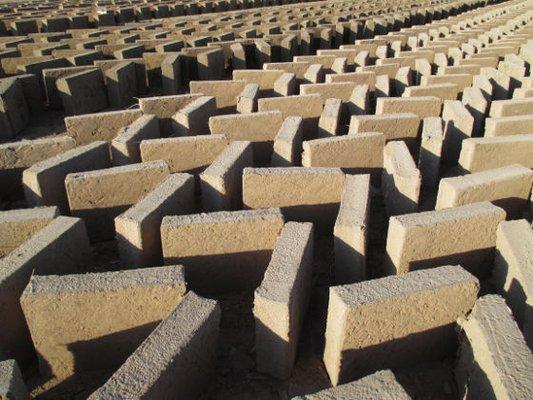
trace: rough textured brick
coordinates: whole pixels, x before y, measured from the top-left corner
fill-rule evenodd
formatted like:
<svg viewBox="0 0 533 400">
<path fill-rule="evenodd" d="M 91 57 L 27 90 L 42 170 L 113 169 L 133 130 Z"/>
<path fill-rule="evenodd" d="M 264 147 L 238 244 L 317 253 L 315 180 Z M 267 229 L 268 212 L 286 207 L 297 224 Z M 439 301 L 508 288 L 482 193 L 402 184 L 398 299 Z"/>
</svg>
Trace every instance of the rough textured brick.
<svg viewBox="0 0 533 400">
<path fill-rule="evenodd" d="M 254 161 L 253 156 L 252 143 L 248 141 L 237 141 L 231 143 L 213 162 L 213 163 L 200 174 L 200 179 L 202 194 L 202 203 L 204 210 L 211 211 L 236 210 L 242 208 L 242 172 L 245 167 L 253 166 Z"/>
<path fill-rule="evenodd" d="M 494 137 L 472 138 L 464 140 L 462 144 L 459 160 L 459 165 L 466 171 L 471 173 L 517 164 L 521 165 L 528 168 L 533 168 L 533 157 L 530 155 L 533 154 L 533 134 L 526 134 L 522 135 L 517 135 Z"/>
<path fill-rule="evenodd" d="M 201 135 L 199 136 L 194 136 L 175 138 L 168 138 L 145 140 L 140 143 L 141 158 L 143 162 L 159 160 L 164 160 L 168 165 L 171 173 L 188 171 L 195 172 L 202 170 L 213 162 L 228 146 L 228 140 L 225 135 Z"/>
<path fill-rule="evenodd" d="M 508 217 L 520 217 L 527 206 L 533 181 L 533 171 L 520 165 L 512 165 L 510 166 L 498 168 L 461 176 L 441 179 L 436 204 L 435 209 L 440 209 L 458 206 L 483 201 L 489 201 L 505 210 Z"/>
<path fill-rule="evenodd" d="M 284 167 L 300 165 L 301 161 L 302 143 L 303 137 L 303 119 L 300 117 L 287 117 L 283 122 L 274 140 L 271 164 L 274 167 Z"/>
<path fill-rule="evenodd" d="M 376 115 L 385 114 L 408 113 L 413 113 L 422 119 L 428 117 L 436 117 L 440 116 L 442 105 L 442 101 L 440 98 L 433 96 L 421 96 L 417 97 L 410 97 L 392 98 L 384 97 L 376 99 Z"/>
<path fill-rule="evenodd" d="M 420 119 L 416 114 L 410 113 L 403 113 L 399 114 L 369 115 L 360 115 L 352 116 L 350 123 L 349 135 L 354 135 L 363 132 L 379 132 L 384 133 L 386 141 L 408 139 L 413 139 L 417 137 L 420 123 Z"/>
<path fill-rule="evenodd" d="M 110 141 L 116 137 L 120 129 L 129 125 L 142 115 L 142 111 L 133 109 L 134 110 L 115 111 L 75 116 L 65 118 L 66 131 L 75 139 L 78 146 L 88 144 L 97 141 Z"/>
<path fill-rule="evenodd" d="M 338 212 L 345 175 L 339 168 L 329 168 L 315 167 L 311 168 L 293 167 L 285 168 L 245 168 L 243 174 L 243 206 L 254 209 L 263 208 L 280 207 L 288 219 L 297 221 L 314 222 L 316 229 L 329 230 L 333 227 L 335 218 Z"/>
<path fill-rule="evenodd" d="M 162 250 L 160 236 L 160 227 L 162 219 L 165 215 L 189 214 L 195 210 L 194 195 L 194 177 L 189 174 L 171 174 L 149 194 L 123 213 L 116 217 L 114 221 L 119 253 L 121 261 L 124 266 L 153 266 L 162 264 Z"/>
<path fill-rule="evenodd" d="M 29 393 L 23 379 L 22 374 L 15 359 L 0 361 L 0 398 L 8 400 L 25 400 L 30 398 Z"/>
<path fill-rule="evenodd" d="M 384 167 L 381 185 L 387 211 L 389 215 L 405 214 L 417 211 L 420 193 L 421 181 L 420 171 L 416 167 L 416 165 L 404 141 L 392 141 L 385 146 L 384 153 Z"/>
<path fill-rule="evenodd" d="M 64 184 L 65 177 L 70 173 L 106 168 L 111 165 L 108 144 L 105 142 L 99 141 L 64 152 L 37 163 L 23 171 L 23 181 L 25 197 L 28 204 L 33 206 L 56 205 L 63 212 L 67 212 L 69 209 L 67 196 Z"/>
<path fill-rule="evenodd" d="M 467 319 L 460 320 L 462 331 L 462 339 L 461 350 L 456 370 L 456 378 L 459 388 L 460 396 L 466 399 L 530 399 L 533 395 L 533 385 L 530 379 L 533 373 L 533 356 L 503 299 L 496 295 L 487 295 L 480 298 L 476 303 L 472 312 Z"/>
<path fill-rule="evenodd" d="M 59 215 L 59 210 L 55 207 L 40 207 L 29 209 L 18 209 L 6 211 L 0 211 L 0 237 L 2 237 L 2 241 L 0 244 L 0 257 L 4 257 L 28 239 L 34 234 L 44 227 Z"/>
<path fill-rule="evenodd" d="M 63 379 L 80 372 L 105 368 L 109 369 L 119 367 L 149 334 L 159 321 L 165 318 L 180 301 L 186 290 L 183 266 L 168 266 L 153 268 L 126 270 L 124 271 L 65 275 L 33 276 L 21 297 L 21 304 L 39 357 L 40 369 L 42 376 L 53 376 Z"/>
<path fill-rule="evenodd" d="M 91 259 L 91 252 L 83 221 L 77 218 L 59 216 L 31 237 L 14 251 L 0 260 L 0 322 L 4 328 L 0 332 L 0 341 L 3 351 L 7 357 L 16 359 L 20 364 L 25 366 L 34 355 L 30 334 L 19 301 L 20 297 L 32 274 L 43 275 L 77 273 Z"/>
<path fill-rule="evenodd" d="M 365 279 L 366 273 L 366 264 L 367 244 L 368 226 L 370 214 L 370 175 L 347 175 L 342 194 L 339 212 L 335 224 L 333 233 L 334 237 L 335 281 L 338 284 L 344 284 L 356 282 Z"/>
<path fill-rule="evenodd" d="M 505 219 L 505 213 L 502 209 L 487 202 L 481 202 L 447 209 L 390 217 L 386 248 L 388 260 L 385 265 L 388 272 L 399 274 L 418 269 L 429 268 L 445 264 L 459 264 L 477 276 L 487 276 L 490 272 L 494 248 L 496 241 L 496 230 L 499 223 Z"/>
<path fill-rule="evenodd" d="M 88 399 L 147 398 L 159 399 L 168 398 L 196 398 L 205 388 L 214 372 L 218 339 L 218 330 L 220 318 L 220 308 L 216 301 L 202 298 L 190 291 L 182 301 L 155 329 L 149 336 L 103 386 L 91 395 Z"/>
<path fill-rule="evenodd" d="M 159 138 L 160 134 L 159 123 L 157 119 L 154 115 L 143 115 L 136 120 L 131 124 L 119 130 L 118 135 L 111 141 L 112 164 L 116 166 L 141 162 L 140 147 L 140 142 L 143 140 Z"/>
<path fill-rule="evenodd" d="M 397 381 L 393 373 L 389 370 L 382 370 L 355 381 L 351 382 L 331 388 L 325 389 L 317 393 L 295 397 L 291 400 L 351 400 L 353 399 L 366 400 L 378 399 L 383 400 L 410 400 L 411 398 L 404 389 Z"/>
<path fill-rule="evenodd" d="M 169 174 L 169 169 L 164 161 L 153 161 L 151 162 L 141 163 L 87 172 L 69 174 L 65 179 L 65 185 L 68 197 L 71 214 L 84 219 L 86 223 L 89 235 L 93 241 L 112 239 L 115 235 L 113 219 L 123 212 L 130 206 L 138 201 L 161 183 Z"/>
<path fill-rule="evenodd" d="M 313 228 L 311 223 L 301 223 L 289 222 L 283 228 L 274 248 L 271 259 L 260 286 L 255 290 L 254 299 L 255 339 L 257 370 L 282 379 L 286 379 L 290 377 L 294 362 L 300 333 L 310 295 L 312 284 L 313 245 Z"/>
<path fill-rule="evenodd" d="M 438 359 L 453 349 L 455 342 L 454 324 L 457 318 L 465 316 L 472 308 L 476 299 L 479 287 L 479 283 L 477 279 L 459 266 L 444 266 L 434 269 L 411 272 L 407 275 L 382 278 L 349 285 L 330 287 L 324 360 L 328 374 L 334 386 L 350 381 L 380 369 L 405 366 L 426 359 Z"/>
<path fill-rule="evenodd" d="M 514 317 L 521 329 L 530 349 L 533 344 L 533 314 L 532 310 L 533 292 L 532 260 L 533 232 L 529 223 L 525 220 L 504 221 L 498 226 L 496 244 L 496 252 L 493 273 L 493 278 L 496 288 L 505 298 L 508 305 L 512 310 Z"/>
<path fill-rule="evenodd" d="M 383 167 L 383 152 L 385 145 L 385 135 L 378 132 L 357 132 L 359 133 L 334 137 L 311 140 L 303 143 L 302 165 L 306 167 L 338 167 L 347 173 L 355 174 L 362 173 L 370 173 L 375 175 L 379 175 Z"/>
<path fill-rule="evenodd" d="M 189 287 L 196 291 L 207 293 L 226 293 L 255 288 L 259 285 L 284 222 L 280 209 L 269 209 L 267 210 L 249 210 L 164 217 L 161 226 L 161 239 L 165 264 L 183 263 L 186 267 L 186 278 Z M 229 236 L 233 240 L 226 240 Z"/>
</svg>

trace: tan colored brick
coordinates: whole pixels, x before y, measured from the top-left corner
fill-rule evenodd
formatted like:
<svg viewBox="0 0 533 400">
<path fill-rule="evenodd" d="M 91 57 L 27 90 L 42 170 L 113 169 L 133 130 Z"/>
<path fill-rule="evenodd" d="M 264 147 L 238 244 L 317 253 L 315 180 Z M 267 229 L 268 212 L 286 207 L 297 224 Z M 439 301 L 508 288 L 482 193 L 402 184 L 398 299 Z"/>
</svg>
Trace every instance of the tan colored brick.
<svg viewBox="0 0 533 400">
<path fill-rule="evenodd" d="M 67 117 L 65 119 L 66 131 L 75 139 L 78 146 L 88 144 L 97 141 L 110 141 L 115 138 L 121 128 L 129 125 L 142 115 L 141 110 L 125 110 L 123 111 L 115 111 Z"/>
<path fill-rule="evenodd" d="M 460 396 L 468 399 L 491 398 L 527 399 L 533 397 L 533 386 L 530 378 L 533 373 L 533 356 L 502 298 L 496 295 L 487 295 L 480 298 L 476 303 L 472 312 L 467 319 L 461 319 L 460 323 L 462 330 L 462 343 L 456 373 Z"/>
<path fill-rule="evenodd" d="M 148 267 L 162 264 L 162 250 L 160 236 L 160 227 L 162 219 L 165 215 L 190 214 L 195 210 L 194 195 L 194 179 L 192 175 L 186 174 L 172 174 L 151 192 L 126 211 L 115 218 L 114 222 L 119 253 L 122 264 L 126 266 L 143 266 Z"/>
<path fill-rule="evenodd" d="M 475 138 L 470 138 L 463 141 L 459 160 L 459 164 L 463 169 L 472 173 L 506 166 L 515 164 L 519 164 L 528 168 L 533 168 L 533 159 L 531 155 L 533 151 L 533 134 L 517 134 L 519 135 Z"/>
<path fill-rule="evenodd" d="M 237 141 L 231 143 L 213 162 L 213 163 L 200 174 L 200 181 L 202 193 L 202 203 L 204 211 L 210 211 L 237 210 L 242 208 L 242 172 L 245 167 L 253 166 L 254 160 L 253 156 L 252 143 L 247 141 Z"/>
<path fill-rule="evenodd" d="M 530 224 L 525 220 L 517 220 L 515 221 L 504 221 L 498 226 L 496 244 L 496 252 L 493 273 L 493 280 L 497 290 L 506 300 L 507 305 L 511 308 L 514 317 L 522 331 L 527 344 L 530 348 L 533 343 L 533 315 L 531 311 L 533 300 L 532 256 L 531 251 L 533 243 L 533 232 Z"/>
<path fill-rule="evenodd" d="M 271 164 L 274 167 L 283 167 L 300 165 L 301 161 L 303 126 L 303 119 L 300 117 L 287 117 L 280 128 L 274 140 Z"/>
<path fill-rule="evenodd" d="M 315 167 L 311 168 L 299 167 L 288 167 L 286 168 L 245 168 L 243 174 L 243 206 L 254 209 L 280 207 L 289 220 L 315 223 L 315 229 L 328 230 L 333 228 L 335 218 L 338 212 L 345 175 L 339 168 L 329 168 Z"/>
<path fill-rule="evenodd" d="M 364 280 L 366 276 L 366 266 L 367 244 L 368 227 L 370 212 L 370 175 L 347 175 L 342 194 L 339 212 L 335 222 L 334 233 L 335 282 L 338 284 L 345 284 L 352 283 Z"/>
<path fill-rule="evenodd" d="M 268 209 L 266 210 L 250 210 L 227 212 L 220 212 L 164 217 L 161 226 L 161 239 L 165 264 L 183 263 L 186 267 L 187 283 L 191 289 L 201 293 L 218 294 L 230 293 L 255 288 L 259 285 L 284 222 L 280 209 Z M 226 240 L 229 236 L 233 240 Z"/>
<path fill-rule="evenodd" d="M 255 290 L 254 297 L 255 339 L 257 366 L 258 371 L 283 379 L 290 377 L 295 359 L 298 342 L 309 299 L 312 285 L 313 247 L 313 227 L 311 223 L 300 223 L 290 222 L 285 224 L 277 241 L 263 279 L 259 287 Z"/>
<path fill-rule="evenodd" d="M 141 158 L 143 162 L 162 160 L 168 164 L 171 173 L 188 171 L 195 172 L 202 170 L 209 165 L 225 150 L 228 145 L 228 140 L 225 135 L 200 135 L 198 136 L 192 136 L 176 138 L 168 138 L 145 140 L 140 143 Z"/>
<path fill-rule="evenodd" d="M 71 214 L 84 219 L 91 241 L 111 239 L 115 237 L 114 218 L 145 196 L 161 183 L 169 174 L 169 169 L 164 161 L 154 161 L 141 163 L 87 172 L 68 174 L 65 179 L 65 183 Z"/>
<path fill-rule="evenodd" d="M 68 173 L 85 171 L 109 167 L 111 163 L 108 142 L 98 141 L 59 154 L 37 163 L 24 171 L 22 180 L 24 188 L 25 197 L 28 204 L 33 206 L 56 205 L 63 212 L 69 211 L 67 195 L 64 184 L 64 180 Z"/>
<path fill-rule="evenodd" d="M 409 113 L 413 113 L 422 119 L 428 117 L 436 117 L 440 116 L 442 105 L 442 101 L 440 98 L 433 96 L 420 96 L 418 97 L 402 97 L 398 98 L 390 97 L 392 98 L 384 97 L 376 99 L 376 115 L 386 114 Z"/>
<path fill-rule="evenodd" d="M 63 379 L 80 372 L 119 367 L 149 334 L 154 327 L 179 303 L 186 290 L 183 266 L 161 267 L 120 271 L 59 276 L 55 275 L 43 276 L 33 276 L 21 298 L 21 304 L 39 357 L 40 371 L 43 376 L 53 375 L 58 378 Z"/>
<path fill-rule="evenodd" d="M 390 217 L 386 246 L 387 258 L 384 267 L 390 273 L 400 274 L 417 269 L 430 268 L 445 264 L 459 264 L 477 276 L 484 277 L 490 274 L 498 224 L 505 219 L 505 211 L 487 202 L 482 202 L 451 208 Z M 451 236 L 461 240 L 450 240 Z"/>
<path fill-rule="evenodd" d="M 0 244 L 0 257 L 4 257 L 27 240 L 34 234 L 44 227 L 60 214 L 57 207 L 39 207 L 28 209 L 17 209 L 5 211 L 0 211 L 0 236 L 2 240 Z"/>
<path fill-rule="evenodd" d="M 509 218 L 520 217 L 527 206 L 533 182 L 533 171 L 520 165 L 511 165 L 503 167 L 461 176 L 441 179 L 435 209 L 443 209 L 483 201 L 489 201 L 505 210 Z"/>
<path fill-rule="evenodd" d="M 107 382 L 90 396 L 90 400 L 104 399 L 153 397 L 158 398 L 196 398 L 205 388 L 214 373 L 216 361 L 220 315 L 220 307 L 216 301 L 202 298 L 190 291 L 180 303 L 154 330 Z M 196 360 L 192 364 L 187 360 Z"/>
<path fill-rule="evenodd" d="M 9 358 L 15 358 L 22 366 L 26 366 L 35 356 L 26 321 L 20 307 L 20 297 L 32 275 L 60 275 L 81 272 L 83 267 L 90 261 L 92 253 L 83 221 L 77 218 L 59 216 L 18 247 L 15 251 L 0 259 L 0 322 L 3 327 L 0 331 L 0 349 Z"/>
<path fill-rule="evenodd" d="M 438 359 L 453 349 L 455 342 L 454 322 L 460 317 L 464 317 L 471 309 L 476 299 L 480 284 L 477 279 L 459 266 L 443 266 L 435 269 L 417 271 L 401 276 L 394 276 L 341 286 L 335 286 L 330 288 L 324 357 L 324 362 L 331 381 L 334 386 L 356 379 L 370 372 L 385 368 L 393 368 L 411 365 L 422 360 Z"/>
<path fill-rule="evenodd" d="M 360 399 L 372 399 L 393 400 L 410 400 L 411 398 L 403 388 L 397 381 L 393 373 L 389 370 L 382 370 L 355 381 L 351 382 L 331 388 L 324 389 L 316 393 L 292 398 L 292 400 L 320 400 L 335 399 L 339 400 Z"/>
</svg>

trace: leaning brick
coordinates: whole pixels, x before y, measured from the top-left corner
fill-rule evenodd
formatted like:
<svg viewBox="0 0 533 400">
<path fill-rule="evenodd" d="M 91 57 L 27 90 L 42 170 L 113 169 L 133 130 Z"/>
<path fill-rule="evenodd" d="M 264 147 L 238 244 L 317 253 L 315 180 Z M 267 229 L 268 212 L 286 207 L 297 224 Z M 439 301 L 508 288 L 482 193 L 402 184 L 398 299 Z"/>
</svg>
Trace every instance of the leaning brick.
<svg viewBox="0 0 533 400">
<path fill-rule="evenodd" d="M 292 398 L 292 400 L 316 400 L 349 399 L 370 400 L 374 399 L 389 400 L 411 400 L 411 398 L 397 380 L 393 373 L 389 370 L 381 370 L 358 380 L 331 388 L 325 389 L 316 393 Z"/>
<path fill-rule="evenodd" d="M 101 69 L 96 68 L 91 70 L 76 73 L 62 77 L 56 81 L 56 85 L 60 94 L 64 110 L 67 115 L 75 115 L 93 113 L 103 110 L 108 104 L 107 91 Z"/>
<path fill-rule="evenodd" d="M 15 137 L 21 130 L 25 128 L 30 118 L 28 107 L 24 94 L 22 83 L 16 79 L 2 79 L 0 82 L 0 127 L 1 131 L 0 136 L 2 139 Z"/>
<path fill-rule="evenodd" d="M 445 129 L 442 153 L 442 161 L 451 165 L 456 165 L 460 153 L 462 141 L 467 138 L 471 137 L 473 133 L 474 119 L 463 104 L 459 101 L 445 101 L 443 109 L 442 118 L 445 123 Z"/>
<path fill-rule="evenodd" d="M 348 109 L 347 110 L 349 115 L 363 115 L 370 114 L 371 103 L 370 100 L 370 90 L 368 85 L 357 85 L 353 90 L 349 100 L 344 107 Z"/>
<path fill-rule="evenodd" d="M 214 373 L 216 360 L 220 314 L 220 307 L 216 301 L 202 298 L 190 291 L 180 303 L 154 330 L 107 382 L 90 396 L 90 400 L 126 398 L 196 398 L 205 388 Z M 195 360 L 192 364 L 189 360 Z"/>
<path fill-rule="evenodd" d="M 143 115 L 136 120 L 131 124 L 121 129 L 111 143 L 112 162 L 114 166 L 118 166 L 123 165 L 141 162 L 140 150 L 139 145 L 142 140 L 158 138 L 160 137 L 159 123 L 157 119 L 154 115 Z"/>
<path fill-rule="evenodd" d="M 405 214 L 417 211 L 419 201 L 421 182 L 421 175 L 404 141 L 392 141 L 385 146 L 384 153 L 384 167 L 381 185 L 387 211 L 389 215 Z"/>
<path fill-rule="evenodd" d="M 252 83 L 246 85 L 238 97 L 236 107 L 236 111 L 240 113 L 250 113 L 257 112 L 257 102 L 259 94 L 259 85 Z"/>
<path fill-rule="evenodd" d="M 461 399 L 530 399 L 533 395 L 533 385 L 530 380 L 533 373 L 533 356 L 503 299 L 497 295 L 487 295 L 482 297 L 476 302 L 472 312 L 467 319 L 463 318 L 459 321 L 462 329 L 460 352 L 455 373 Z"/>
<path fill-rule="evenodd" d="M 490 104 L 487 99 L 484 95 L 480 88 L 468 87 L 463 91 L 462 102 L 467 110 L 472 116 L 474 119 L 474 123 L 472 132 L 472 136 L 478 137 L 483 135 L 483 127 L 485 123 L 485 118 Z"/>
<path fill-rule="evenodd" d="M 336 98 L 326 99 L 323 111 L 319 119 L 318 128 L 318 137 L 328 137 L 337 135 L 341 133 L 341 126 L 343 114 L 343 105 L 341 99 Z"/>
<path fill-rule="evenodd" d="M 301 164 L 303 120 L 301 117 L 287 117 L 283 122 L 274 140 L 272 157 L 271 162 L 271 167 L 281 167 L 296 166 Z"/>
<path fill-rule="evenodd" d="M 442 151 L 442 146 L 444 138 L 444 121 L 439 117 L 429 117 L 423 119 L 423 124 L 419 154 L 418 166 L 422 179 L 421 187 L 424 194 L 426 191 L 433 192 L 437 189 L 440 167 L 440 162 Z"/>
<path fill-rule="evenodd" d="M 172 118 L 172 122 L 173 136 L 185 136 L 206 135 L 210 133 L 209 130 L 208 121 L 209 117 L 213 116 L 217 113 L 215 98 L 210 96 L 202 96 L 178 111 Z"/>
</svg>

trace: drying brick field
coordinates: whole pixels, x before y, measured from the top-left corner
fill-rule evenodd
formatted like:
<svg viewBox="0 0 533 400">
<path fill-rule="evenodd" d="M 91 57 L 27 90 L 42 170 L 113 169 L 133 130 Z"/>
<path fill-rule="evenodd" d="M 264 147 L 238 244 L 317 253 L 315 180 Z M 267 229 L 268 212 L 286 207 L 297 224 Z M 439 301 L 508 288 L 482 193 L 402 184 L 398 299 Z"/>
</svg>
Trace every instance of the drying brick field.
<svg viewBox="0 0 533 400">
<path fill-rule="evenodd" d="M 533 400 L 533 72 L 533 0 L 306 0 L 4 0 L 0 2 L 0 400 L 161 400 Z"/>
</svg>

